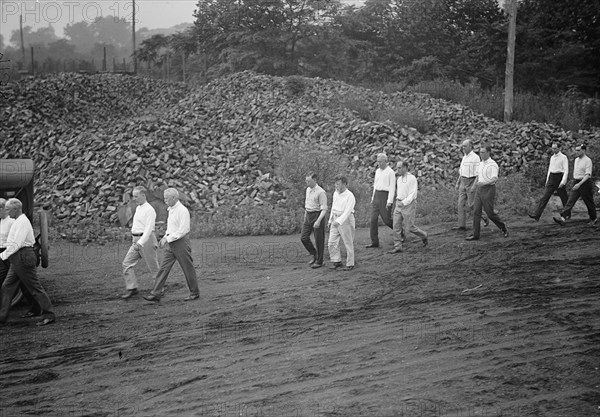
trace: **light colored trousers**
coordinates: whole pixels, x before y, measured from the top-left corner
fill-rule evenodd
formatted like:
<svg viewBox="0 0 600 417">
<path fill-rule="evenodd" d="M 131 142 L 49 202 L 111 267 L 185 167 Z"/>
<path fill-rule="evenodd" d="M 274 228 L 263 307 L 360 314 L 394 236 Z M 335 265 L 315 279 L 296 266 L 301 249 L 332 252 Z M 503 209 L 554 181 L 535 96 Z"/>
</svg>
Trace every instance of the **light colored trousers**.
<svg viewBox="0 0 600 417">
<path fill-rule="evenodd" d="M 469 212 L 473 209 L 474 201 L 474 191 L 471 191 L 471 188 L 476 178 L 477 177 L 467 178 L 461 176 L 459 184 L 458 194 L 459 193 L 457 206 L 458 212 L 458 227 L 466 227 L 467 213 L 467 209 Z"/>
<path fill-rule="evenodd" d="M 415 226 L 416 208 L 416 200 L 413 200 L 409 205 L 400 207 L 399 205 L 396 205 L 393 216 L 394 236 L 394 248 L 398 249 L 402 249 L 402 237 L 410 232 L 424 239 L 427 238 L 427 233 Z"/>
<path fill-rule="evenodd" d="M 328 248 L 330 256 L 330 260 L 333 262 L 341 262 L 340 239 L 341 238 L 345 246 L 347 254 L 346 266 L 354 266 L 355 262 L 354 257 L 355 218 L 351 213 L 350 215 L 344 223 L 338 226 L 331 225 L 328 242 Z M 334 215 L 332 220 L 335 220 L 338 216 Z"/>
<path fill-rule="evenodd" d="M 140 259 L 144 259 L 153 278 L 155 277 L 159 269 L 159 265 L 157 252 L 158 244 L 154 231 L 144 246 L 138 251 L 133 244 L 137 242 L 141 237 L 132 236 L 132 245 L 129 249 L 122 263 L 124 279 L 127 290 L 138 289 L 138 282 L 134 270 L 134 268 Z"/>
</svg>

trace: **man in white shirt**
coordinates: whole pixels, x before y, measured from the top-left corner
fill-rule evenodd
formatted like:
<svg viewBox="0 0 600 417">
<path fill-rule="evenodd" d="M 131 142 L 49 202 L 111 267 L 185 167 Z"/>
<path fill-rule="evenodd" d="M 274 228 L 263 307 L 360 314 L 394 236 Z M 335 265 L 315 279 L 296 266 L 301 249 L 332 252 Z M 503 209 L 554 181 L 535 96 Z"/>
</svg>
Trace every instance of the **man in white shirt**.
<svg viewBox="0 0 600 417">
<path fill-rule="evenodd" d="M 491 147 L 487 146 L 481 146 L 480 151 L 481 162 L 478 167 L 477 178 L 471 188 L 474 193 L 473 235 L 466 238 L 466 240 L 479 240 L 480 236 L 480 226 L 482 209 L 485 211 L 489 218 L 503 233 L 504 237 L 508 237 L 508 230 L 506 224 L 502 222 L 494 210 L 494 206 L 496 195 L 496 188 L 495 184 L 498 179 L 499 169 L 497 163 L 490 158 Z"/>
<path fill-rule="evenodd" d="M 44 326 L 55 322 L 55 315 L 52 311 L 52 304 L 37 276 L 36 270 L 37 258 L 33 248 L 35 241 L 33 229 L 29 220 L 22 212 L 22 204 L 20 200 L 11 197 L 6 203 L 5 209 L 11 218 L 15 219 L 10 229 L 6 242 L 6 250 L 0 253 L 0 260 L 4 261 L 9 260 L 10 264 L 10 272 L 0 288 L 0 323 L 5 323 L 9 312 L 11 301 L 20 283 L 23 283 L 29 292 L 41 307 L 43 319 L 36 325 Z"/>
<path fill-rule="evenodd" d="M 462 142 L 463 155 L 459 169 L 459 175 L 455 187 L 458 191 L 458 200 L 457 204 L 458 216 L 458 225 L 452 228 L 452 230 L 466 231 L 467 210 L 472 211 L 474 204 L 474 196 L 473 185 L 477 177 L 477 172 L 480 161 L 480 157 L 472 150 L 472 143 L 469 139 Z M 485 216 L 481 216 L 485 226 L 489 225 L 489 221 Z"/>
<path fill-rule="evenodd" d="M 6 200 L 4 198 L 0 198 L 0 254 L 6 250 L 6 243 L 10 229 L 11 225 L 14 223 L 14 219 L 10 218 L 7 213 L 5 209 Z M 8 273 L 10 266 L 9 260 L 0 260 L 0 287 L 1 287 Z"/>
<path fill-rule="evenodd" d="M 371 243 L 365 247 L 370 248 L 374 248 L 379 247 L 379 242 L 378 232 L 379 224 L 379 215 L 388 227 L 393 228 L 391 210 L 394 198 L 395 178 L 395 173 L 388 165 L 387 155 L 384 153 L 377 154 L 377 161 L 378 167 L 375 174 L 374 184 L 371 205 L 371 214 L 370 231 Z"/>
<path fill-rule="evenodd" d="M 551 196 L 556 192 L 557 192 L 561 200 L 563 207 L 566 206 L 568 199 L 568 195 L 565 187 L 568 177 L 569 170 L 567 157 L 560 150 L 560 144 L 556 143 L 552 143 L 552 150 L 553 154 L 551 157 L 547 173 L 547 177 L 544 194 L 540 200 L 535 213 L 528 216 L 538 222 Z"/>
<path fill-rule="evenodd" d="M 571 210 L 579 198 L 581 197 L 586 206 L 590 220 L 588 224 L 595 227 L 598 223 L 596 209 L 593 197 L 594 189 L 591 178 L 592 172 L 592 160 L 586 154 L 586 145 L 582 144 L 575 148 L 577 155 L 574 162 L 573 179 L 573 186 L 570 192 L 568 201 L 559 215 L 553 218 L 555 222 L 562 226 L 566 225 L 566 218 L 571 217 Z"/>
<path fill-rule="evenodd" d="M 154 286 L 149 295 L 142 297 L 149 301 L 159 301 L 161 292 L 163 288 L 169 273 L 176 260 L 179 263 L 186 279 L 190 293 L 188 297 L 184 298 L 184 302 L 199 299 L 199 291 L 196 272 L 194 268 L 190 243 L 188 235 L 191 229 L 190 222 L 190 215 L 188 210 L 179 200 L 179 194 L 177 190 L 173 188 L 169 188 L 164 191 L 164 200 L 168 207 L 167 229 L 165 235 L 160 242 L 160 247 L 165 248 L 164 257 L 159 270 L 156 276 Z"/>
<path fill-rule="evenodd" d="M 322 267 L 323 263 L 325 236 L 325 224 L 323 220 L 327 211 L 327 199 L 326 192 L 316 183 L 316 174 L 310 173 L 305 178 L 307 186 L 305 197 L 305 208 L 304 221 L 301 234 L 301 241 L 306 249 L 313 257 L 309 265 L 314 269 Z M 310 236 L 314 232 L 316 248 L 312 243 Z"/>
<path fill-rule="evenodd" d="M 131 231 L 132 235 L 132 244 L 127 253 L 122 263 L 124 279 L 126 287 L 126 291 L 122 298 L 127 299 L 138 293 L 138 284 L 134 269 L 140 258 L 144 259 L 152 276 L 155 277 L 158 272 L 159 268 L 158 258 L 157 254 L 158 242 L 154 231 L 155 227 L 156 213 L 154 209 L 147 201 L 146 193 L 147 189 L 142 186 L 137 186 L 132 190 L 132 195 L 137 205 L 133 218 Z"/>
<path fill-rule="evenodd" d="M 341 175 L 336 177 L 335 182 L 335 190 L 333 197 L 331 212 L 328 224 L 330 231 L 328 242 L 328 248 L 333 269 L 341 268 L 346 271 L 353 269 L 355 264 L 354 255 L 354 246 L 355 226 L 354 209 L 356 201 L 355 197 L 351 191 L 347 189 L 348 181 L 346 177 Z M 339 243 L 341 237 L 345 246 L 347 254 L 346 266 L 342 268 L 341 253 Z"/>
<path fill-rule="evenodd" d="M 397 164 L 400 174 L 397 180 L 396 200 L 396 204 L 393 217 L 394 233 L 394 248 L 389 253 L 398 253 L 403 251 L 403 237 L 408 231 L 422 238 L 423 246 L 427 246 L 428 242 L 428 237 L 427 233 L 416 226 L 415 223 L 418 187 L 417 179 L 414 175 L 408 172 L 408 161 L 402 161 Z"/>
</svg>

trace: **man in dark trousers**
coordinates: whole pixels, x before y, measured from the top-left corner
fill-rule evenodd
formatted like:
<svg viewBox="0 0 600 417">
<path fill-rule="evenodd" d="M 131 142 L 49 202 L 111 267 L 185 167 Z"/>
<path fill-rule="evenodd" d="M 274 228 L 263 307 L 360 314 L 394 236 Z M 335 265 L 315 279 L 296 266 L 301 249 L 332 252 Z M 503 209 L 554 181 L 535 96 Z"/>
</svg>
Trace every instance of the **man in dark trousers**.
<svg viewBox="0 0 600 417">
<path fill-rule="evenodd" d="M 0 253 L 0 261 L 10 260 L 10 270 L 0 290 L 0 323 L 6 323 L 12 299 L 20 283 L 24 284 L 27 289 L 41 307 L 43 319 L 36 324 L 40 326 L 44 326 L 55 322 L 55 315 L 52 311 L 52 304 L 37 276 L 36 270 L 37 258 L 33 248 L 35 241 L 33 229 L 29 220 L 22 210 L 22 204 L 20 200 L 12 198 L 6 202 L 5 209 L 9 216 L 15 220 L 11 226 L 6 241 L 6 250 Z"/>
<path fill-rule="evenodd" d="M 574 162 L 573 179 L 573 186 L 570 193 L 569 198 L 567 203 L 559 215 L 553 218 L 555 222 L 564 227 L 567 218 L 571 217 L 571 210 L 579 198 L 581 197 L 587 208 L 589 217 L 589 225 L 594 226 L 598 225 L 597 215 L 593 197 L 594 189 L 591 178 L 593 166 L 592 161 L 586 154 L 587 146 L 582 144 L 575 148 L 577 155 Z"/>
<path fill-rule="evenodd" d="M 479 240 L 480 234 L 482 209 L 485 211 L 488 217 L 503 233 L 504 237 L 508 237 L 508 230 L 506 224 L 502 222 L 498 215 L 494 212 L 494 207 L 496 195 L 496 188 L 495 184 L 498 179 L 499 169 L 497 163 L 490 158 L 491 148 L 488 146 L 482 146 L 479 153 L 482 161 L 479 163 L 477 177 L 473 185 L 474 197 L 473 230 L 473 234 L 465 239 L 468 240 Z"/>
<path fill-rule="evenodd" d="M 560 151 L 560 144 L 556 143 L 552 143 L 552 149 L 553 155 L 551 156 L 547 174 L 547 178 L 545 186 L 545 191 L 537 206 L 536 211 L 528 216 L 538 222 L 551 196 L 556 192 L 557 192 L 561 200 L 563 207 L 566 206 L 568 199 L 568 195 L 565 186 L 567 182 L 569 170 L 567 157 Z"/>
<path fill-rule="evenodd" d="M 307 186 L 305 198 L 305 208 L 304 221 L 301 234 L 301 241 L 306 249 L 313 257 L 309 264 L 314 269 L 319 268 L 323 266 L 323 261 L 325 237 L 325 228 L 326 224 L 323 220 L 327 212 L 327 199 L 326 192 L 316 183 L 316 175 L 310 172 L 305 179 Z M 316 250 L 311 240 L 310 234 L 314 231 Z"/>
<path fill-rule="evenodd" d="M 365 247 L 370 248 L 379 248 L 378 226 L 379 215 L 385 224 L 393 230 L 393 220 L 391 211 L 394 198 L 395 186 L 396 184 L 394 171 L 388 165 L 387 155 L 384 153 L 377 154 L 377 163 L 378 167 L 375 174 L 373 192 L 371 203 L 372 205 L 371 211 L 370 232 L 371 243 Z"/>
<path fill-rule="evenodd" d="M 149 301 L 159 301 L 161 296 L 161 292 L 172 267 L 176 261 L 179 263 L 186 279 L 190 293 L 188 297 L 184 298 L 184 302 L 199 299 L 199 291 L 196 272 L 194 268 L 189 237 L 188 236 L 191 228 L 190 223 L 190 215 L 188 210 L 179 200 L 179 194 L 177 190 L 173 188 L 169 188 L 164 191 L 164 200 L 168 207 L 167 229 L 165 235 L 158 244 L 161 248 L 165 247 L 164 257 L 159 270 L 155 278 L 154 287 L 148 295 L 142 297 Z"/>
</svg>

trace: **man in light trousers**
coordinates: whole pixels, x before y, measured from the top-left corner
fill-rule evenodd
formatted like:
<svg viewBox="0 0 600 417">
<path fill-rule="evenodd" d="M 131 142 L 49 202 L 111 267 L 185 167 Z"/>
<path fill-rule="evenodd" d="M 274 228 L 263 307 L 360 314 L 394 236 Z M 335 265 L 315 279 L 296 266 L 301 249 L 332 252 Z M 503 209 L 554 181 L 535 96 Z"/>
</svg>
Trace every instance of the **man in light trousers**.
<svg viewBox="0 0 600 417">
<path fill-rule="evenodd" d="M 472 142 L 468 139 L 462 142 L 463 155 L 459 169 L 459 175 L 455 187 L 458 191 L 457 212 L 458 210 L 458 225 L 451 229 L 454 230 L 466 231 L 467 212 L 471 212 L 474 206 L 474 192 L 473 185 L 477 179 L 478 167 L 481 161 L 480 157 L 473 151 Z M 489 223 L 488 218 L 482 215 L 482 219 L 486 227 Z"/>
<path fill-rule="evenodd" d="M 126 299 L 130 298 L 138 293 L 138 283 L 134 269 L 140 259 L 144 259 L 147 265 L 152 277 L 155 277 L 159 269 L 158 255 L 157 254 L 158 242 L 154 232 L 155 228 L 156 213 L 154 209 L 147 201 L 146 193 L 147 189 L 142 186 L 138 186 L 133 189 L 132 195 L 137 205 L 133 219 L 131 231 L 132 235 L 132 244 L 127 253 L 122 263 L 124 280 L 126 287 L 126 291 L 122 298 Z"/>
<path fill-rule="evenodd" d="M 403 236 L 410 232 L 418 236 L 422 239 L 423 246 L 427 246 L 428 242 L 428 234 L 415 225 L 416 209 L 418 189 L 418 184 L 415 176 L 408 172 L 408 161 L 400 161 L 397 166 L 400 174 L 397 180 L 396 201 L 396 205 L 393 216 L 394 232 L 394 249 L 388 252 L 392 254 L 398 253 L 403 251 Z"/>
<path fill-rule="evenodd" d="M 335 191 L 333 197 L 333 201 L 328 225 L 330 228 L 330 233 L 328 241 L 328 248 L 332 264 L 331 269 L 335 270 L 339 268 L 348 271 L 353 269 L 355 264 L 354 255 L 355 222 L 354 213 L 354 209 L 356 201 L 352 192 L 347 189 L 348 179 L 344 176 L 337 176 L 335 183 Z M 342 268 L 341 253 L 339 243 L 341 237 L 347 252 L 346 266 Z"/>
</svg>

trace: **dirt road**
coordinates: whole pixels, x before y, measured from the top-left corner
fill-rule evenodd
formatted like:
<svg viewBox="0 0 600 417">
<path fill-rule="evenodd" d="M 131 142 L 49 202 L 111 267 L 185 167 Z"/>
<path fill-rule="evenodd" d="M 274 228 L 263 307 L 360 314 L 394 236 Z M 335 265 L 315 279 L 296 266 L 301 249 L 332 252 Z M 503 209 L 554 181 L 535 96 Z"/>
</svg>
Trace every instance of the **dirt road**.
<svg viewBox="0 0 600 417">
<path fill-rule="evenodd" d="M 589 228 L 581 216 L 562 229 L 545 217 L 540 223 L 508 221 L 511 234 L 507 240 L 492 225 L 484 230 L 480 242 L 465 242 L 463 234 L 448 231 L 450 224 L 424 228 L 430 232 L 430 246 L 422 249 L 418 237 L 411 236 L 402 255 L 390 255 L 391 232 L 380 228 L 385 244 L 379 249 L 365 249 L 369 230 L 357 230 L 355 271 L 310 270 L 299 236 L 203 239 L 192 242 L 200 280 L 201 298 L 196 302 L 182 302 L 188 291 L 178 265 L 172 272 L 167 293 L 158 305 L 138 297 L 125 301 L 118 298 L 124 288 L 119 268 L 128 244 L 83 247 L 54 241 L 50 268 L 38 271 L 56 307 L 57 324 L 43 328 L 34 327 L 35 320 L 19 318 L 25 307 L 12 311 L 8 326 L 0 328 L 0 416 L 27 415 L 60 416 L 384 416 L 600 416 L 600 228 Z M 149 289 L 151 278 L 143 264 L 138 267 L 143 292 Z"/>
</svg>

